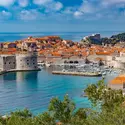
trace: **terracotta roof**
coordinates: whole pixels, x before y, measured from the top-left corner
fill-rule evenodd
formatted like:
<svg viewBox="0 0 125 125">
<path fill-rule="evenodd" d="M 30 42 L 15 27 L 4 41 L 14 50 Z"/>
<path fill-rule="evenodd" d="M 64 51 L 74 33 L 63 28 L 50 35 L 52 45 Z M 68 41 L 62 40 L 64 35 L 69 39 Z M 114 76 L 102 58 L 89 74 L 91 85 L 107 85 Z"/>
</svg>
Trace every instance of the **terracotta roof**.
<svg viewBox="0 0 125 125">
<path fill-rule="evenodd" d="M 125 75 L 121 75 L 119 76 L 109 82 L 112 84 L 124 84 L 125 82 Z"/>
<path fill-rule="evenodd" d="M 109 51 L 107 52 L 96 52 L 96 55 L 109 55 L 113 54 Z"/>
</svg>

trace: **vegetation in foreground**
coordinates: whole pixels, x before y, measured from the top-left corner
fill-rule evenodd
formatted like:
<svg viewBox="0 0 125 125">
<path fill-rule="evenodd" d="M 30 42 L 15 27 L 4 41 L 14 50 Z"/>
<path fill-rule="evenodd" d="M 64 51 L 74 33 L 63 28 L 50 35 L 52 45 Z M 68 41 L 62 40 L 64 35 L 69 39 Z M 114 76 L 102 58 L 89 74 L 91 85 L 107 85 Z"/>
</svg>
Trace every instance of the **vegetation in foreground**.
<svg viewBox="0 0 125 125">
<path fill-rule="evenodd" d="M 88 86 L 85 91 L 88 97 L 88 98 L 91 102 L 94 110 L 86 108 L 81 108 L 76 111 L 76 107 L 74 103 L 69 99 L 68 95 L 65 96 L 63 101 L 59 100 L 57 97 L 52 99 L 50 102 L 48 109 L 48 111 L 44 112 L 44 113 L 37 116 L 33 116 L 31 112 L 26 109 L 22 111 L 18 111 L 14 112 L 11 113 L 10 117 L 3 119 L 5 118 L 0 117 L 0 125 L 58 125 L 56 124 L 65 125 L 125 125 L 125 104 L 124 106 L 125 98 L 121 90 L 113 90 L 105 86 L 103 80 L 101 80 L 95 85 L 93 84 Z"/>
</svg>

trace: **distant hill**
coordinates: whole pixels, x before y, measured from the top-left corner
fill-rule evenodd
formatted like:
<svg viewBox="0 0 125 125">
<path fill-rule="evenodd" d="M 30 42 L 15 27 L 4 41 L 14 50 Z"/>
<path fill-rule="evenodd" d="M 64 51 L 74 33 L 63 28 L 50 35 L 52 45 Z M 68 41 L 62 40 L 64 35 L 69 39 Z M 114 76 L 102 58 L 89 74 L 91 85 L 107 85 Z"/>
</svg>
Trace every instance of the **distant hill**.
<svg viewBox="0 0 125 125">
<path fill-rule="evenodd" d="M 116 35 L 111 36 L 112 39 L 115 39 L 121 41 L 125 41 L 125 33 L 121 33 Z"/>
<path fill-rule="evenodd" d="M 82 38 L 81 43 L 86 44 L 99 44 L 97 45 L 106 44 L 110 44 L 114 45 L 120 42 L 125 42 L 125 33 L 119 33 L 121 34 L 113 35 L 109 38 L 108 37 L 100 38 L 100 40 L 94 39 L 90 37 L 85 38 L 87 39 L 83 39 Z"/>
<path fill-rule="evenodd" d="M 101 39 L 101 42 L 104 44 L 110 44 L 114 45 L 121 42 L 125 42 L 125 33 L 119 33 L 121 34 L 114 35 L 109 38 L 105 38 L 107 37 Z"/>
</svg>

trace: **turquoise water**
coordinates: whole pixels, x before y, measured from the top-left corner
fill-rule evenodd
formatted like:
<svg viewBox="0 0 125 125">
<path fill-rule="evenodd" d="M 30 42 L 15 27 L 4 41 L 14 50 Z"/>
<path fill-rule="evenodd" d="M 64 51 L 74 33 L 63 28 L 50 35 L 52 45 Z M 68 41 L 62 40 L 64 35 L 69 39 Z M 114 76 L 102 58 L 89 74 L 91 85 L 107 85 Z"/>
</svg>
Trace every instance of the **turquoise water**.
<svg viewBox="0 0 125 125">
<path fill-rule="evenodd" d="M 124 32 L 122 31 L 95 31 L 91 32 L 32 32 L 22 33 L 24 32 L 20 33 L 22 32 L 16 33 L 0 33 L 0 42 L 9 41 L 13 41 L 23 39 L 29 37 L 29 36 L 38 37 L 46 36 L 51 35 L 57 35 L 64 39 L 72 40 L 75 41 L 79 42 L 84 36 L 86 36 L 90 35 L 94 33 L 100 33 L 102 37 L 109 37 L 115 34 L 117 34 L 121 32 Z"/>
<path fill-rule="evenodd" d="M 0 112 L 2 115 L 8 113 L 17 109 L 22 109 L 27 108 L 31 110 L 34 114 L 38 114 L 46 110 L 48 106 L 49 102 L 51 98 L 57 96 L 61 99 L 62 99 L 65 94 L 69 94 L 70 98 L 76 103 L 77 107 L 90 107 L 90 103 L 87 99 L 87 98 L 80 96 L 83 94 L 83 90 L 87 87 L 88 84 L 95 83 L 102 78 L 97 77 L 97 78 L 92 77 L 74 76 L 69 76 L 53 75 L 49 72 L 45 70 L 41 70 L 43 71 L 35 72 L 18 72 L 8 73 L 0 76 Z"/>
</svg>

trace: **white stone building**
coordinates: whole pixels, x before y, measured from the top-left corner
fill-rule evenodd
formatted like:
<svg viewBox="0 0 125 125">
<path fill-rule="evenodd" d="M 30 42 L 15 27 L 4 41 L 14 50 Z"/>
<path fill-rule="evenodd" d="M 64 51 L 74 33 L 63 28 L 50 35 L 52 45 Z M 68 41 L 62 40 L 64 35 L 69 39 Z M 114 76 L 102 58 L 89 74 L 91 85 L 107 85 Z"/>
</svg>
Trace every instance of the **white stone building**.
<svg viewBox="0 0 125 125">
<path fill-rule="evenodd" d="M 107 56 L 106 58 L 106 62 L 107 66 L 108 66 L 121 69 L 125 69 L 125 55 L 124 55 L 120 53 L 120 56 Z"/>
</svg>

